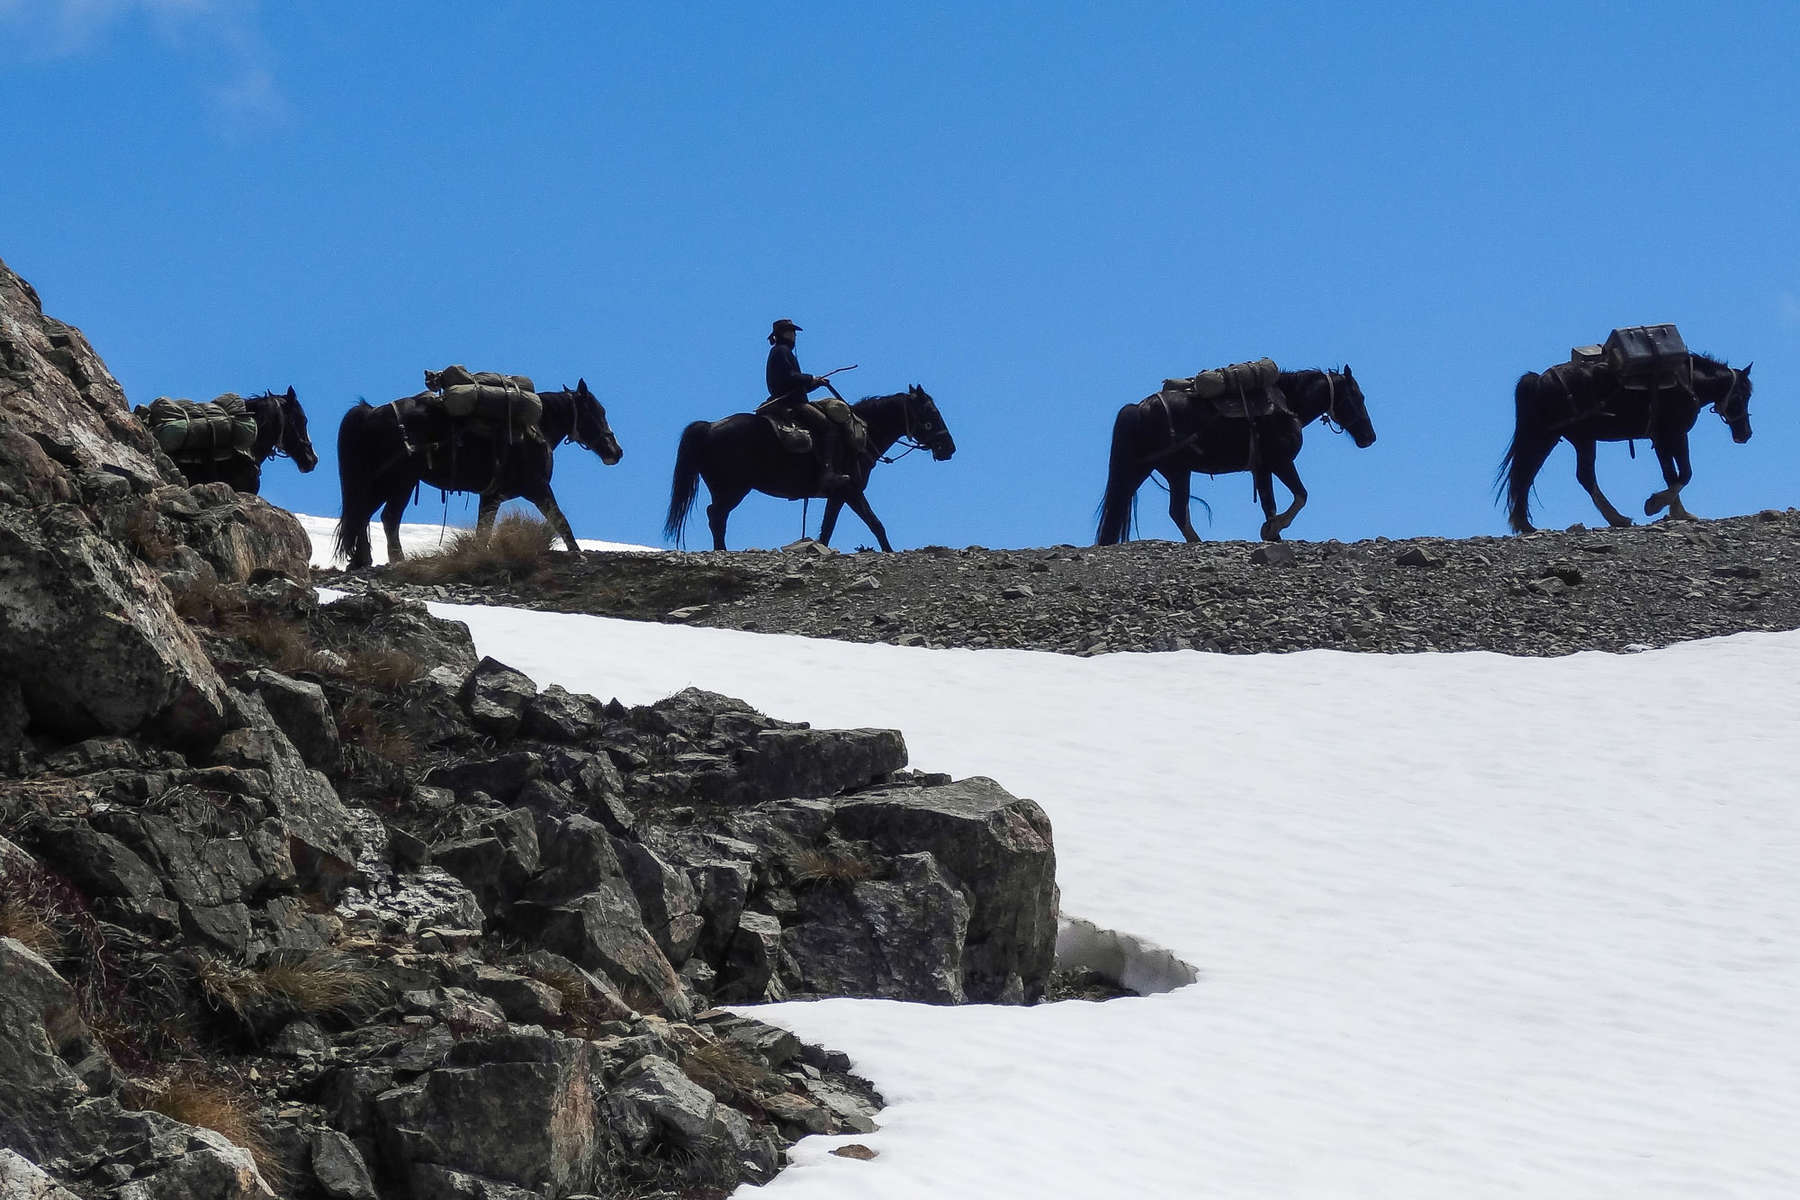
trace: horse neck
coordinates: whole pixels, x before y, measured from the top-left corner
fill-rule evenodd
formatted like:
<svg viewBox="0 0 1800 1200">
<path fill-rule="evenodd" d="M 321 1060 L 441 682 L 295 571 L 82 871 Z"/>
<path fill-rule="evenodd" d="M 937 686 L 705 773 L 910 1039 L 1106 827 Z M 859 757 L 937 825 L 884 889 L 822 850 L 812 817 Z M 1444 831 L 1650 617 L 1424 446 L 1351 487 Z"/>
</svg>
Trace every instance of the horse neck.
<svg viewBox="0 0 1800 1200">
<path fill-rule="evenodd" d="M 541 431 L 549 445 L 555 446 L 568 438 L 574 430 L 575 396 L 566 390 L 538 393 L 543 405 L 541 421 Z"/>
<path fill-rule="evenodd" d="M 245 398 L 245 404 L 256 420 L 258 428 L 257 438 L 252 448 L 252 453 L 259 463 L 265 461 L 280 447 L 286 424 L 281 407 L 281 398 L 270 393 Z"/>
<path fill-rule="evenodd" d="M 908 396 L 905 392 L 893 395 L 868 397 L 858 401 L 851 406 L 867 427 L 871 449 L 878 455 L 885 454 L 907 431 L 906 403 Z"/>
<path fill-rule="evenodd" d="M 1737 372 L 1725 364 L 1697 355 L 1691 356 L 1695 398 L 1699 405 L 1720 405 L 1729 397 L 1737 379 Z"/>
<path fill-rule="evenodd" d="M 1291 409 L 1303 425 L 1320 418 L 1330 408 L 1334 381 L 1329 378 L 1329 373 L 1320 369 L 1279 373 L 1279 385 Z"/>
</svg>

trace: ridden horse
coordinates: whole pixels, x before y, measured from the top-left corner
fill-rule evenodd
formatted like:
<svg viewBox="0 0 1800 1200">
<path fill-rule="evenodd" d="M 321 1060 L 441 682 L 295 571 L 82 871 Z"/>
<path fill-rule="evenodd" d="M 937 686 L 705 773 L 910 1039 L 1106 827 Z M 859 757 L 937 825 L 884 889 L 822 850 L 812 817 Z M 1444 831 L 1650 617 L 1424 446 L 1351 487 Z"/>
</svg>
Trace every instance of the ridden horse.
<svg viewBox="0 0 1800 1200">
<path fill-rule="evenodd" d="M 1658 390 L 1621 388 L 1612 369 L 1599 364 L 1561 363 L 1543 373 L 1527 372 L 1515 385 L 1516 431 L 1500 465 L 1495 491 L 1506 498 L 1510 528 L 1517 533 L 1531 532 L 1530 495 L 1535 478 L 1560 440 L 1568 440 L 1576 451 L 1576 477 L 1611 527 L 1631 525 L 1600 490 L 1595 473 L 1596 442 L 1651 440 L 1667 486 L 1646 499 L 1643 512 L 1649 517 L 1667 508 L 1672 519 L 1692 519 L 1679 494 L 1693 478 L 1688 438 L 1702 408 L 1709 405 L 1730 428 L 1734 442 L 1742 445 L 1752 437 L 1748 408 L 1751 392 L 1750 365 L 1740 371 L 1705 355 L 1691 354 L 1692 391 L 1667 386 Z"/>
<path fill-rule="evenodd" d="M 1123 407 L 1115 418 L 1106 483 L 1095 541 L 1104 546 L 1130 539 L 1137 490 L 1153 471 L 1168 483 L 1170 515 L 1188 543 L 1200 540 L 1189 515 L 1190 475 L 1196 471 L 1214 475 L 1250 470 L 1265 517 L 1260 533 L 1264 540 L 1277 541 L 1308 499 L 1295 465 L 1304 426 L 1315 420 L 1349 431 L 1359 449 L 1377 440 L 1360 387 L 1347 364 L 1341 372 L 1310 370 L 1280 372 L 1277 384 L 1291 410 L 1249 420 L 1219 413 L 1210 401 L 1190 397 L 1165 403 L 1160 395 Z M 1293 496 L 1288 508 L 1277 515 L 1272 480 L 1279 478 Z"/>
<path fill-rule="evenodd" d="M 290 456 L 302 473 L 308 473 L 316 467 L 318 459 L 308 434 L 306 416 L 291 385 L 283 395 L 269 392 L 243 398 L 246 407 L 256 420 L 258 431 L 248 457 L 236 453 L 222 459 L 175 459 L 183 475 L 191 483 L 228 482 L 236 491 L 259 494 L 261 465 L 271 457 Z"/>
<path fill-rule="evenodd" d="M 372 553 L 367 526 L 377 508 L 381 509 L 390 562 L 403 559 L 398 527 L 410 496 L 422 482 L 447 491 L 471 491 L 481 495 L 476 535 L 487 537 L 501 502 L 520 497 L 532 502 L 573 553 L 579 548 L 551 489 L 555 447 L 569 440 L 595 453 L 606 465 L 616 464 L 623 455 L 602 407 L 582 378 L 575 389 L 538 393 L 543 405 L 540 427 L 542 438 L 511 438 L 464 428 L 458 440 L 453 420 L 424 396 L 406 397 L 378 408 L 361 401 L 344 415 L 337 438 L 343 507 L 336 531 L 336 555 L 347 558 L 350 570 L 371 565 Z"/>
<path fill-rule="evenodd" d="M 783 499 L 826 499 L 819 540 L 828 544 L 841 508 L 847 504 L 871 530 L 883 551 L 893 550 L 865 495 L 870 472 L 896 442 L 907 441 L 912 449 L 927 449 L 936 461 L 949 460 L 955 451 L 954 442 L 931 396 L 916 384 L 903 393 L 863 398 L 850 406 L 865 424 L 868 436 L 868 455 L 850 469 L 848 486 L 826 495 L 815 487 L 818 469 L 812 452 L 785 449 L 769 419 L 754 413 L 738 413 L 714 422 L 694 421 L 684 429 L 679 444 L 664 535 L 680 546 L 684 526 L 703 478 L 711 497 L 707 512 L 715 550 L 724 550 L 726 523 L 731 512 L 753 489 Z"/>
</svg>

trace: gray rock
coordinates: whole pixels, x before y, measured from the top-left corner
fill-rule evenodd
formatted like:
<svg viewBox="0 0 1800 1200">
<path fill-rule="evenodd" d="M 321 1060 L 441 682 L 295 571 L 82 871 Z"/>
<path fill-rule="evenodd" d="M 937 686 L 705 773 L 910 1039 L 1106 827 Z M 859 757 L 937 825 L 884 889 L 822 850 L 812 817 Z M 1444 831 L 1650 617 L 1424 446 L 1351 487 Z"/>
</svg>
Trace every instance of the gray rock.
<svg viewBox="0 0 1800 1200">
<path fill-rule="evenodd" d="M 745 912 L 740 916 L 737 931 L 728 946 L 715 989 L 715 997 L 721 1003 L 751 1003 L 779 1001 L 786 998 L 786 993 L 777 975 L 783 943 L 783 928 L 778 918 L 763 913 Z M 879 994 L 872 992 L 835 992 L 834 994 Z"/>
<path fill-rule="evenodd" d="M 459 697 L 477 728 L 498 738 L 509 739 L 520 729 L 526 704 L 537 695 L 536 685 L 525 675 L 491 658 L 483 658 L 465 681 Z"/>
<path fill-rule="evenodd" d="M 257 669 L 244 673 L 243 682 L 263 699 L 275 721 L 301 754 L 307 766 L 331 776 L 341 769 L 341 748 L 335 720 L 319 684 L 294 679 L 269 669 Z"/>
<path fill-rule="evenodd" d="M 806 729 L 772 729 L 756 734 L 754 754 L 746 756 L 745 773 L 760 798 L 825 797 L 863 786 L 905 766 L 908 760 L 904 739 L 898 730 L 878 729 L 822 730 Z"/>
<path fill-rule="evenodd" d="M 970 900 L 962 986 L 969 1000 L 990 1003 L 1034 1002 L 1041 997 L 1054 961 L 1057 903 L 1054 852 L 1048 818 L 1034 801 L 1013 797 L 990 779 L 974 778 L 942 786 L 887 788 L 846 797 L 838 802 L 836 829 L 848 841 L 867 841 L 889 856 L 928 852 Z"/>
<path fill-rule="evenodd" d="M 592 735 L 600 721 L 600 705 L 593 697 L 571 694 L 559 686 L 553 685 L 527 699 L 522 710 L 522 729 L 525 735 L 553 742 L 580 743 Z"/>
<path fill-rule="evenodd" d="M 929 854 L 917 853 L 896 856 L 891 880 L 862 880 L 849 886 L 827 883 L 801 890 L 799 921 L 780 931 L 781 943 L 797 971 L 795 989 L 819 994 L 875 997 L 939 1004 L 961 1004 L 966 998 L 963 961 L 970 921 L 970 905 Z"/>
<path fill-rule="evenodd" d="M 80 1200 L 74 1194 L 59 1186 L 43 1171 L 24 1157 L 9 1150 L 0 1149 L 0 1200 Z"/>
<path fill-rule="evenodd" d="M 674 1145 L 692 1151 L 704 1151 L 724 1145 L 739 1149 L 748 1142 L 748 1130 L 741 1115 L 719 1104 L 714 1095 L 689 1079 L 675 1064 L 662 1057 L 644 1056 L 625 1070 L 615 1088 L 620 1095 L 633 1102 Z"/>
<path fill-rule="evenodd" d="M 1285 543 L 1271 542 L 1256 546 L 1249 555 L 1250 562 L 1254 564 L 1281 567 L 1292 567 L 1298 564 L 1297 554 L 1293 547 Z"/>
<path fill-rule="evenodd" d="M 343 1134 L 330 1128 L 313 1131 L 311 1138 L 311 1162 L 312 1172 L 322 1191 L 333 1200 L 378 1200 L 378 1194 L 368 1168 L 355 1144 Z"/>
<path fill-rule="evenodd" d="M 611 845 L 638 902 L 645 927 L 673 966 L 680 968 L 693 953 L 704 927 L 697 894 L 687 874 L 664 861 L 642 843 L 614 837 Z"/>
<path fill-rule="evenodd" d="M 1422 546 L 1414 545 L 1401 550 L 1395 557 L 1395 563 L 1401 566 L 1434 568 L 1443 566 L 1445 560 L 1439 555 L 1433 553 Z"/>
</svg>

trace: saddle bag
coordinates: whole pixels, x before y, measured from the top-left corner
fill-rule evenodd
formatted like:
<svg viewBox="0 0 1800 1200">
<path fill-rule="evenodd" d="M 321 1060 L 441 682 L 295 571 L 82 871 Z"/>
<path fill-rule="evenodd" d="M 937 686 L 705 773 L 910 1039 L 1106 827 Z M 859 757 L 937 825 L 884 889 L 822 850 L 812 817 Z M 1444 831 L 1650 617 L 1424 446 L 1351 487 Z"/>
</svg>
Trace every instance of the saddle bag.
<svg viewBox="0 0 1800 1200">
<path fill-rule="evenodd" d="M 1692 391 L 1692 361 L 1684 342 L 1673 324 L 1621 328 L 1613 330 L 1603 348 L 1604 362 L 1615 372 L 1621 386 L 1636 389 L 1652 389 L 1674 387 L 1687 391 Z"/>
<path fill-rule="evenodd" d="M 257 420 L 244 401 L 235 394 L 225 393 L 211 402 L 197 402 L 180 398 L 160 397 L 136 412 L 148 425 L 159 446 L 173 459 L 218 461 L 237 455 L 250 456 L 258 434 Z"/>
<path fill-rule="evenodd" d="M 440 371 L 425 371 L 426 386 L 440 395 L 443 412 L 458 421 L 483 421 L 511 431 L 514 436 L 528 435 L 538 430 L 542 415 L 542 403 L 529 377 L 488 372 L 470 372 L 460 365 L 453 365 Z"/>
<path fill-rule="evenodd" d="M 1224 367 L 1198 373 L 1190 382 L 1190 390 L 1203 399 L 1215 399 L 1226 396 L 1250 396 L 1275 387 L 1280 369 L 1272 359 L 1265 357 L 1257 360 L 1231 364 Z"/>
</svg>

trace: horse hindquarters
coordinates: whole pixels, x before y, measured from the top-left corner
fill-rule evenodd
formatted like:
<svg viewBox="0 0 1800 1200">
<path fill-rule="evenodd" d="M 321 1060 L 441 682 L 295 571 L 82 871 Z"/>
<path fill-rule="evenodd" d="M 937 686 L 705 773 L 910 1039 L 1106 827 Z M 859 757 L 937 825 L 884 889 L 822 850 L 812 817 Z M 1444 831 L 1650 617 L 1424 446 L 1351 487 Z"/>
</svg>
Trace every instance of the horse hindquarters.
<svg viewBox="0 0 1800 1200">
<path fill-rule="evenodd" d="M 1515 387 L 1515 433 L 1502 459 L 1498 473 L 1497 490 L 1504 490 L 1507 500 L 1509 526 L 1516 534 L 1533 531 L 1529 516 L 1530 495 L 1536 476 L 1560 439 L 1560 434 L 1551 430 L 1540 401 L 1540 393 L 1543 377 L 1534 371 L 1521 376 Z"/>
<path fill-rule="evenodd" d="M 1109 454 L 1108 474 L 1099 513 L 1096 541 L 1097 545 L 1112 545 L 1128 540 L 1135 515 L 1136 493 L 1151 471 L 1143 463 L 1142 434 L 1143 411 L 1140 405 L 1133 404 L 1122 407 L 1115 418 Z"/>
<path fill-rule="evenodd" d="M 364 402 L 345 412 L 338 431 L 337 450 L 341 498 L 340 518 L 335 531 L 334 556 L 346 559 L 350 569 L 371 565 L 372 555 L 368 534 L 368 523 L 383 500 L 376 477 L 377 456 L 381 450 L 369 421 L 376 410 Z"/>
</svg>

